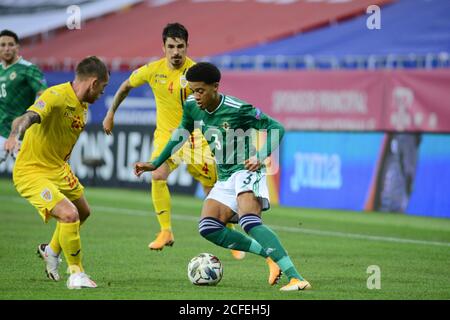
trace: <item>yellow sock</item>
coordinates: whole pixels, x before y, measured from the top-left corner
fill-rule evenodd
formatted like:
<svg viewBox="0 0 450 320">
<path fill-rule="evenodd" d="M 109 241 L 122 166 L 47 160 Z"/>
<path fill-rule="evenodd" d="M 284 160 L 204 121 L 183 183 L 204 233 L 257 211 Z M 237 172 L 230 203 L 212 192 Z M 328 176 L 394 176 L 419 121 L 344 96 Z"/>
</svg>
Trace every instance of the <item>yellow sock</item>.
<svg viewBox="0 0 450 320">
<path fill-rule="evenodd" d="M 152 188 L 151 192 L 153 204 L 155 209 L 160 226 L 161 230 L 171 229 L 171 216 L 170 209 L 171 211 L 170 198 L 170 193 L 166 181 L 160 180 L 152 180 Z"/>
<path fill-rule="evenodd" d="M 61 246 L 59 240 L 60 227 L 60 223 L 58 221 L 56 224 L 56 227 L 51 240 L 49 244 L 50 247 L 55 254 L 59 254 L 61 250 Z"/>
<path fill-rule="evenodd" d="M 83 272 L 83 268 L 81 262 L 82 258 L 81 247 L 80 233 L 79 232 L 81 222 L 77 221 L 72 223 L 60 223 L 59 242 L 65 257 L 71 273 Z"/>
</svg>

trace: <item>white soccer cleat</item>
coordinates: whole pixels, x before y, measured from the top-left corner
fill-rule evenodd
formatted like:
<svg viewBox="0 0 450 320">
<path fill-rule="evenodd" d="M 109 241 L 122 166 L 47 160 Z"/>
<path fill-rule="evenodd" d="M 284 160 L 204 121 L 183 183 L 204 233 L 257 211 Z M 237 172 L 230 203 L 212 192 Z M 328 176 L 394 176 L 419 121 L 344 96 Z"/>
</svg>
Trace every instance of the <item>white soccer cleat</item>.
<svg viewBox="0 0 450 320">
<path fill-rule="evenodd" d="M 73 289 L 92 288 L 96 288 L 97 286 L 95 282 L 89 278 L 90 277 L 83 272 L 80 272 L 78 273 L 71 274 L 67 281 L 67 285 L 68 289 Z"/>
<path fill-rule="evenodd" d="M 45 261 L 46 265 L 46 269 L 45 271 L 48 278 L 54 281 L 58 281 L 60 280 L 60 276 L 58 270 L 59 265 L 62 261 L 58 254 L 58 257 L 48 253 L 48 244 L 40 244 L 39 246 L 38 244 L 37 252 L 41 258 Z"/>
</svg>

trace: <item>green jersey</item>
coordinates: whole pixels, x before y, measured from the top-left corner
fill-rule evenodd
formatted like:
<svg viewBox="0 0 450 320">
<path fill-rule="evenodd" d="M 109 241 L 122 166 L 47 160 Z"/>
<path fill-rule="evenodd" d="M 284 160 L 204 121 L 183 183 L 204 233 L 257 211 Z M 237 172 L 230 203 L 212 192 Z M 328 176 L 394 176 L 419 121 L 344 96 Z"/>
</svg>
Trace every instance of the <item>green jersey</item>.
<svg viewBox="0 0 450 320">
<path fill-rule="evenodd" d="M 246 102 L 228 95 L 221 95 L 220 105 L 212 112 L 201 110 L 192 96 L 188 97 L 183 106 L 183 118 L 180 126 L 158 158 L 151 162 L 158 167 L 180 148 L 185 141 L 189 138 L 189 134 L 196 128 L 200 128 L 215 157 L 218 170 L 218 179 L 222 181 L 227 179 L 234 173 L 240 170 L 245 170 L 244 161 L 254 155 L 261 161 L 268 157 L 278 146 L 284 133 L 284 129 L 281 124 Z M 265 144 L 256 152 L 255 142 L 255 133 L 262 130 L 268 130 Z"/>
<path fill-rule="evenodd" d="M 6 138 L 8 137 L 11 129 L 12 121 L 17 117 L 23 114 L 35 101 L 37 93 L 47 88 L 42 72 L 33 64 L 21 58 L 17 62 L 7 67 L 0 63 L 0 135 Z"/>
</svg>

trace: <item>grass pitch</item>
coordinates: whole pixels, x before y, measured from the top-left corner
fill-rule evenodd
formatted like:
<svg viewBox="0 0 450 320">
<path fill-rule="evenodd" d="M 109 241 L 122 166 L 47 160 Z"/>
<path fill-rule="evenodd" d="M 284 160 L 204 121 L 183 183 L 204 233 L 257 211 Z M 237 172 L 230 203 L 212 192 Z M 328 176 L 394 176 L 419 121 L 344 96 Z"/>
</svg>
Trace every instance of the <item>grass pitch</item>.
<svg viewBox="0 0 450 320">
<path fill-rule="evenodd" d="M 228 251 L 204 240 L 197 232 L 197 222 L 203 201 L 191 197 L 173 196 L 173 226 L 175 234 L 175 245 L 160 252 L 150 252 L 147 247 L 159 228 L 153 212 L 149 192 L 137 190 L 86 188 L 86 195 L 93 213 L 81 230 L 85 270 L 99 285 L 98 289 L 68 290 L 65 283 L 67 275 L 58 283 L 47 280 L 44 271 L 44 264 L 35 254 L 37 244 L 49 241 L 54 228 L 54 220 L 45 225 L 34 208 L 18 195 L 10 180 L 2 179 L 0 183 L 0 299 L 33 299 L 73 299 L 204 300 L 246 300 L 339 299 L 450 299 L 450 219 L 437 219 L 394 214 L 353 212 L 274 207 L 262 219 L 276 231 L 300 272 L 313 285 L 313 290 L 304 292 L 280 292 L 279 288 L 287 282 L 285 276 L 275 288 L 267 284 L 268 271 L 264 260 L 249 253 L 243 261 L 234 260 Z M 191 258 L 201 252 L 209 252 L 218 256 L 224 265 L 224 277 L 216 287 L 198 287 L 191 284 L 187 277 L 187 264 Z M 377 266 L 380 271 L 380 289 L 368 289 L 369 266 Z M 64 275 L 65 261 L 59 270 Z"/>
</svg>

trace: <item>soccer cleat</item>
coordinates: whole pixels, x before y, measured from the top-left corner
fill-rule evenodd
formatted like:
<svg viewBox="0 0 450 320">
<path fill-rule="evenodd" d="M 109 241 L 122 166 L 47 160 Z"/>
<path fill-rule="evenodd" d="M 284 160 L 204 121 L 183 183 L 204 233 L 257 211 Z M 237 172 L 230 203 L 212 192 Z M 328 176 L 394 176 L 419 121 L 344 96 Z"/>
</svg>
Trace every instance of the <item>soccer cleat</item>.
<svg viewBox="0 0 450 320">
<path fill-rule="evenodd" d="M 237 260 L 241 260 L 245 258 L 245 254 L 246 254 L 244 251 L 234 250 L 232 248 L 231 252 L 232 256 Z"/>
<path fill-rule="evenodd" d="M 161 250 L 166 246 L 172 246 L 174 243 L 174 237 L 172 231 L 168 230 L 162 230 L 159 234 L 158 232 L 157 238 L 152 242 L 148 245 L 149 249 L 154 250 Z"/>
<path fill-rule="evenodd" d="M 71 274 L 67 281 L 67 285 L 68 289 L 74 289 L 91 288 L 95 288 L 97 287 L 96 283 L 92 280 L 91 281 L 90 277 L 83 272 L 78 272 L 80 273 L 75 273 Z"/>
<path fill-rule="evenodd" d="M 269 257 L 265 259 L 266 260 L 269 267 L 269 276 L 268 283 L 273 286 L 274 285 L 278 283 L 282 275 L 282 272 L 278 265 Z"/>
<path fill-rule="evenodd" d="M 39 244 L 37 250 L 37 254 L 44 260 L 46 264 L 46 268 L 45 271 L 48 278 L 55 281 L 59 281 L 60 280 L 60 276 L 58 272 L 58 267 L 62 260 L 59 256 L 55 256 L 46 252 L 46 248 L 49 244 Z"/>
<path fill-rule="evenodd" d="M 289 283 L 281 288 L 280 287 L 280 291 L 299 291 L 312 289 L 312 287 L 309 282 L 305 280 L 301 280 L 294 278 L 292 279 L 291 279 Z"/>
</svg>

